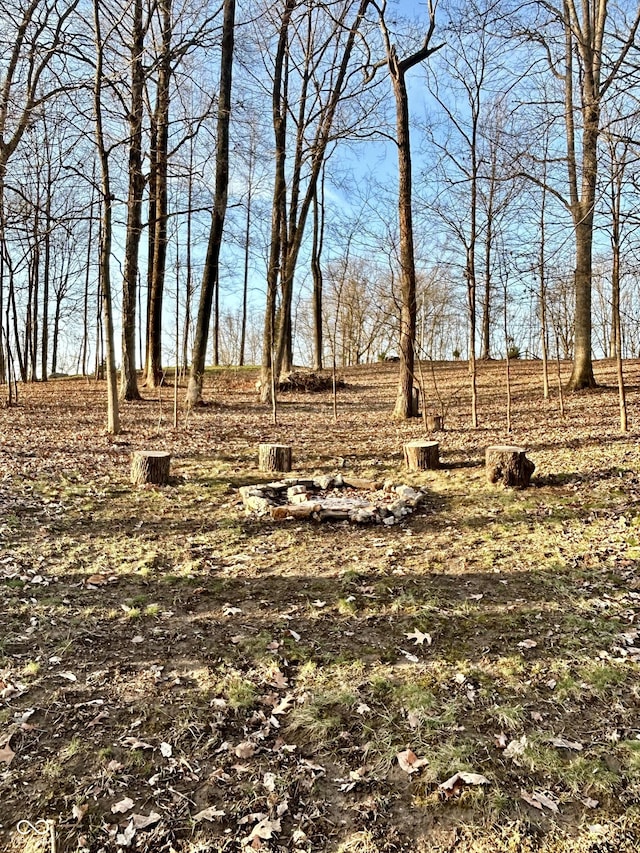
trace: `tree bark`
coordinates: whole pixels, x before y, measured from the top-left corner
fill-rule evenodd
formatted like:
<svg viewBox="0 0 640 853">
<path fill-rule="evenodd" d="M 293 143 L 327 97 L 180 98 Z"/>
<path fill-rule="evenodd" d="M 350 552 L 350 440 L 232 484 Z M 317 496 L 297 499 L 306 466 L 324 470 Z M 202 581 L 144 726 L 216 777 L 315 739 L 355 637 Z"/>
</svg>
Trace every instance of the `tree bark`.
<svg viewBox="0 0 640 853">
<path fill-rule="evenodd" d="M 186 401 L 187 408 L 192 408 L 201 401 L 208 332 L 211 315 L 212 302 L 219 275 L 219 260 L 227 203 L 229 172 L 229 135 L 234 44 L 235 10 L 235 0 L 224 0 L 223 13 L 223 26 L 216 150 L 216 171 L 214 205 L 196 325 L 191 370 Z"/>
<path fill-rule="evenodd" d="M 144 186 L 144 177 L 142 169 L 142 136 L 144 71 L 143 66 L 144 38 L 142 0 L 133 0 L 133 19 L 131 39 L 131 101 L 129 117 L 129 151 L 127 217 L 123 285 L 122 318 L 122 366 L 120 380 L 120 400 L 140 400 L 136 369 L 136 307 L 139 264 L 138 260 L 142 229 L 142 209 Z"/>
</svg>

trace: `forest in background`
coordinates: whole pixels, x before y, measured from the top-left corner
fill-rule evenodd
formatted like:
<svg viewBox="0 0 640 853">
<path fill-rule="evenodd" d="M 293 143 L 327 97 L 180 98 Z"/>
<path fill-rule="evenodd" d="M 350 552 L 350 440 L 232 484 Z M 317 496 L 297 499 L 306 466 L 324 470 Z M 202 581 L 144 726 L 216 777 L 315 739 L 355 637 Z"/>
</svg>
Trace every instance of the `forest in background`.
<svg viewBox="0 0 640 853">
<path fill-rule="evenodd" d="M 204 364 L 262 364 L 262 391 L 267 400 L 271 372 L 286 373 L 295 363 L 348 365 L 398 355 L 400 378 L 396 415 L 406 415 L 415 357 L 477 359 L 500 355 L 573 358 L 572 387 L 593 385 L 592 355 L 635 357 L 640 350 L 637 262 L 638 9 L 635 3 L 568 2 L 443 2 L 416 7 L 359 0 L 253 3 L 146 0 L 107 5 L 98 0 L 29 0 L 3 9 L 0 68 L 0 379 L 43 380 L 60 372 L 107 373 L 110 405 L 117 408 L 116 367 L 120 370 L 120 398 L 137 399 L 141 380 L 150 388 L 161 383 L 166 365 L 191 369 L 190 403 L 200 398 Z"/>
</svg>

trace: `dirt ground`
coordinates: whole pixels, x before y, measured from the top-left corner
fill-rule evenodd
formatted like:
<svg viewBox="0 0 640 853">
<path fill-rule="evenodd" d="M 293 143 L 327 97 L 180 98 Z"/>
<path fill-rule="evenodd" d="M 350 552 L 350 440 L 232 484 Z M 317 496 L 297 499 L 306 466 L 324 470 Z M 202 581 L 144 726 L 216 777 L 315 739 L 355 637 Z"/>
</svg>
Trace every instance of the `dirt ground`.
<svg viewBox="0 0 640 853">
<path fill-rule="evenodd" d="M 543 400 L 540 362 L 512 362 L 512 433 L 507 435 L 503 361 L 479 365 L 479 429 L 470 428 L 469 380 L 464 362 L 423 366 L 430 411 L 444 411 L 440 470 L 410 473 L 403 467 L 402 442 L 426 435 L 421 420 L 391 421 L 397 366 L 386 364 L 346 369 L 335 422 L 330 393 L 282 395 L 276 427 L 255 396 L 255 370 L 220 369 L 207 376 L 205 405 L 173 427 L 172 387 L 122 408 L 123 434 L 105 435 L 105 387 L 91 379 L 62 379 L 20 388 L 19 405 L 0 414 L 0 851 L 73 851 L 277 851 L 523 853 L 605 853 L 640 849 L 640 450 L 640 362 L 626 363 L 630 431 L 620 435 L 614 363 L 596 363 L 597 390 L 568 396 L 561 418 L 553 373 L 550 399 Z M 256 468 L 260 442 L 292 444 L 295 477 L 337 473 L 420 487 L 426 498 L 415 515 L 393 526 L 269 519 L 245 513 L 237 488 L 270 479 Z M 516 492 L 486 482 L 483 451 L 492 443 L 521 444 L 536 467 L 530 488 Z M 166 449 L 172 456 L 170 485 L 137 487 L 130 483 L 131 452 L 137 449 Z"/>
</svg>

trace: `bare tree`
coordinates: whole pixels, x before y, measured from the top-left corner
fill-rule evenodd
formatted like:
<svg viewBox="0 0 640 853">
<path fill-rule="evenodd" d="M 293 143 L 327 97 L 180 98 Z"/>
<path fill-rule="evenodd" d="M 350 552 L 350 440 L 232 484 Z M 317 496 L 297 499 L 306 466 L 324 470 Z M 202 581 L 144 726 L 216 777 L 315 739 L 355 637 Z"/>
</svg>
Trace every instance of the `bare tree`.
<svg viewBox="0 0 640 853">
<path fill-rule="evenodd" d="M 427 30 L 420 48 L 402 59 L 398 57 L 396 45 L 392 43 L 386 20 L 386 0 L 377 6 L 385 53 L 383 64 L 387 67 L 392 85 L 396 107 L 396 140 L 398 159 L 398 211 L 400 240 L 401 306 L 399 347 L 400 365 L 397 394 L 393 414 L 395 418 L 406 419 L 413 415 L 413 392 L 417 306 L 412 201 L 412 167 L 410 143 L 409 108 L 406 80 L 406 73 L 431 55 L 442 46 L 431 47 L 431 42 L 435 29 L 436 3 L 428 0 L 428 23 Z"/>
<path fill-rule="evenodd" d="M 213 296 L 219 280 L 219 261 L 227 204 L 229 173 L 229 129 L 231 114 L 231 97 L 234 48 L 235 0 L 224 0 L 222 43 L 217 127 L 214 205 L 196 324 L 192 361 L 186 405 L 191 408 L 201 401 L 208 332 Z"/>
</svg>

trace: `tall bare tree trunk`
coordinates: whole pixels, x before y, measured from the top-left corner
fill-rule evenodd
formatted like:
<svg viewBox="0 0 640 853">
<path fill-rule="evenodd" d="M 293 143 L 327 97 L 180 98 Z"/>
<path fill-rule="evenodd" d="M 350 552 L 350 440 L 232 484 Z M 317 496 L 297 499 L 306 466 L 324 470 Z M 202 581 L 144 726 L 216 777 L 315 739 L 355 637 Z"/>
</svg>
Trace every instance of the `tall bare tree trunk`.
<svg viewBox="0 0 640 853">
<path fill-rule="evenodd" d="M 94 113 L 96 140 L 101 168 L 102 204 L 100 254 L 100 285 L 102 293 L 102 311 L 105 335 L 106 352 L 107 394 L 107 431 L 112 434 L 119 434 L 120 428 L 117 380 L 115 361 L 115 349 L 110 270 L 112 235 L 112 197 L 109 164 L 109 157 L 105 142 L 102 111 L 103 62 L 104 46 L 102 39 L 100 19 L 100 0 L 94 0 L 93 6 L 94 16 L 96 58 L 94 85 Z"/>
<path fill-rule="evenodd" d="M 150 187 L 153 197 L 150 201 L 149 225 L 151 262 L 148 278 L 147 350 L 146 355 L 145 380 L 148 387 L 157 388 L 162 382 L 162 316 L 166 263 L 168 208 L 168 144 L 170 109 L 170 85 L 172 73 L 172 0 L 159 0 L 159 9 L 162 41 L 157 84 L 157 95 L 152 126 L 153 140 L 152 165 L 154 172 Z"/>
<path fill-rule="evenodd" d="M 120 380 L 120 400 L 140 400 L 136 369 L 136 314 L 139 250 L 142 231 L 142 207 L 144 187 L 144 178 L 142 170 L 142 135 L 144 75 L 143 64 L 144 38 L 142 0 L 134 0 L 132 8 L 133 17 L 131 39 L 131 100 L 129 116 L 129 151 L 127 217 L 123 282 L 122 321 L 122 366 Z"/>
<path fill-rule="evenodd" d="M 219 277 L 219 261 L 227 204 L 229 172 L 229 134 L 234 46 L 235 10 L 235 0 L 224 0 L 223 11 L 223 23 L 216 147 L 216 170 L 214 204 L 196 324 L 191 370 L 186 400 L 187 407 L 191 408 L 201 402 L 208 332 L 214 291 Z"/>
</svg>

